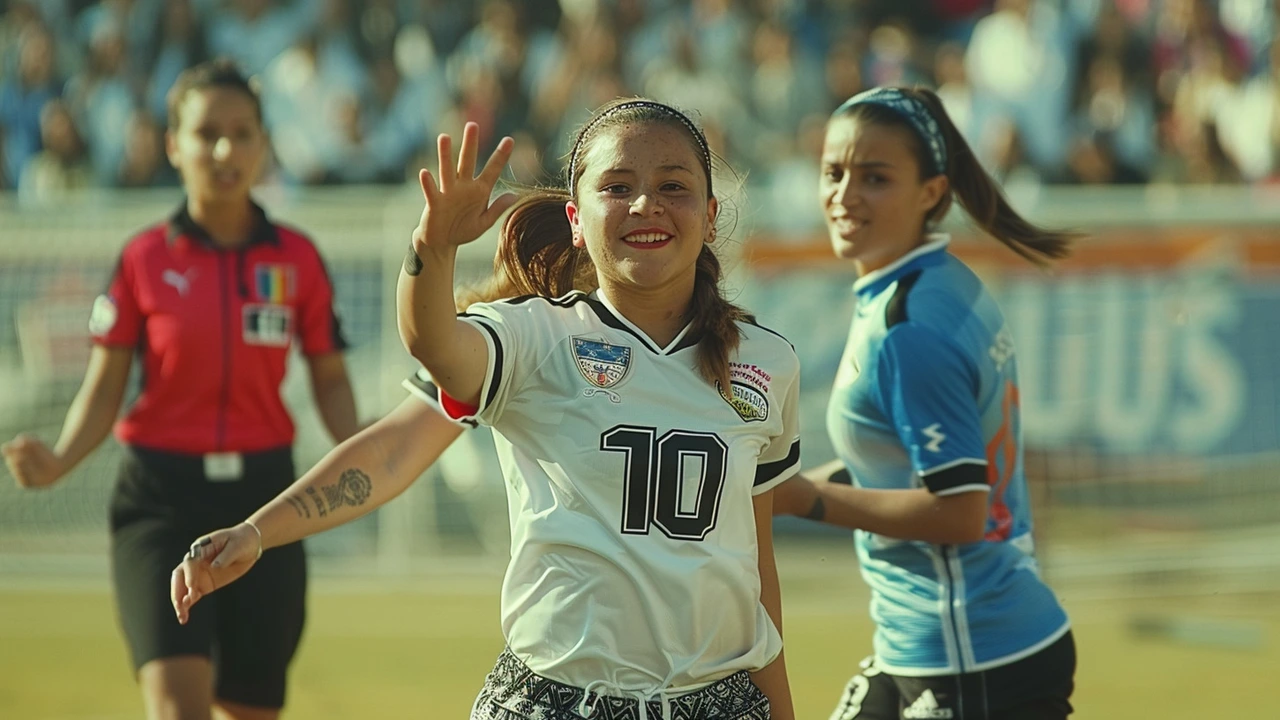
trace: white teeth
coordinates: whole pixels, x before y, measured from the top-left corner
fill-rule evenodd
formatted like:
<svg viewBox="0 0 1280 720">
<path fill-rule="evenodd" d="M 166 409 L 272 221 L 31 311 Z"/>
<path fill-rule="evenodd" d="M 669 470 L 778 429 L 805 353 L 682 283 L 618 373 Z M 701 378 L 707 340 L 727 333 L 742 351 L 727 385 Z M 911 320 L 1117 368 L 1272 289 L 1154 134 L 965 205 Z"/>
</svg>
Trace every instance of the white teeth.
<svg viewBox="0 0 1280 720">
<path fill-rule="evenodd" d="M 671 238 L 671 236 L 663 233 L 648 233 L 626 236 L 625 241 L 633 243 L 641 243 L 643 244 L 661 242 Z"/>
</svg>

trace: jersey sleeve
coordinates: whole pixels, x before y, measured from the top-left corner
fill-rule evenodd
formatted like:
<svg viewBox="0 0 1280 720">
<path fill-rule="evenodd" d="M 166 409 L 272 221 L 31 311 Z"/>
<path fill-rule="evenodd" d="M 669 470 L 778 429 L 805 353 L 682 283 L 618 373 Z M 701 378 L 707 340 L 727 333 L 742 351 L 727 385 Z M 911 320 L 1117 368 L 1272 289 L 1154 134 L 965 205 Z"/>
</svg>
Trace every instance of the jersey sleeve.
<svg viewBox="0 0 1280 720">
<path fill-rule="evenodd" d="M 491 426 L 498 422 L 506 406 L 528 376 L 539 365 L 540 343 L 555 343 L 559 339 L 551 318 L 543 311 L 549 306 L 538 298 L 520 301 L 505 301 L 475 304 L 459 315 L 461 319 L 477 328 L 487 344 L 488 365 L 478 404 L 475 408 L 460 403 L 441 391 L 440 398 L 442 407 L 448 417 L 456 421 L 472 421 Z"/>
<path fill-rule="evenodd" d="M 477 423 L 474 419 L 455 420 L 446 410 L 439 389 L 435 384 L 428 371 L 424 367 L 420 369 L 404 381 L 402 385 L 412 396 L 429 405 L 446 417 L 457 424 L 470 428 L 476 427 Z M 460 415 L 474 415 L 477 408 L 463 405 L 459 403 L 450 403 Z"/>
<path fill-rule="evenodd" d="M 106 292 L 95 299 L 89 318 L 89 330 L 94 344 L 111 347 L 134 347 L 138 345 L 144 320 L 138 297 L 136 258 L 131 245 L 121 254 Z"/>
<path fill-rule="evenodd" d="M 348 344 L 341 330 L 341 323 L 336 311 L 334 290 L 329 274 L 317 250 L 308 242 L 305 248 L 310 257 L 298 264 L 308 274 L 308 281 L 303 285 L 305 289 L 298 299 L 298 333 L 303 354 L 310 357 L 346 349 Z"/>
<path fill-rule="evenodd" d="M 800 468 L 799 385 L 799 363 L 797 358 L 788 381 L 777 389 L 782 400 L 781 409 L 782 426 L 779 434 L 771 438 L 770 443 L 764 448 L 759 457 L 752 495 L 758 495 L 773 488 L 795 474 Z"/>
<path fill-rule="evenodd" d="M 977 402 L 978 372 L 973 361 L 950 341 L 931 329 L 905 322 L 891 329 L 883 341 L 877 366 L 879 390 L 884 412 L 907 451 L 914 468 L 930 491 L 939 495 L 989 489 L 985 479 L 986 453 Z"/>
</svg>

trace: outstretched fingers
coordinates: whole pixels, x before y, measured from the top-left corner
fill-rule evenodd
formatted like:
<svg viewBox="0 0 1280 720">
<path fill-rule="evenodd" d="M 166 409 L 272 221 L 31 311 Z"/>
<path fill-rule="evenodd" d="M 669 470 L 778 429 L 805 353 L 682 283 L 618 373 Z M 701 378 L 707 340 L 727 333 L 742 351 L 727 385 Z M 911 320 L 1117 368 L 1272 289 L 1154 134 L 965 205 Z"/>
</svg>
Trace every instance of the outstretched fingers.
<svg viewBox="0 0 1280 720">
<path fill-rule="evenodd" d="M 437 141 L 438 161 L 438 168 L 437 172 L 440 190 L 446 192 L 451 188 L 456 177 L 452 153 L 452 138 L 447 134 L 440 134 Z"/>
<path fill-rule="evenodd" d="M 488 187 L 493 187 L 497 182 L 501 174 L 511 157 L 514 146 L 514 139 L 508 136 L 501 140 L 487 161 L 479 176 Z"/>
<path fill-rule="evenodd" d="M 479 125 L 474 122 L 465 122 L 457 168 L 457 176 L 465 180 L 469 180 L 475 177 L 475 170 L 477 162 L 479 143 Z"/>
<path fill-rule="evenodd" d="M 419 174 L 419 179 L 424 199 L 428 205 L 431 205 L 439 195 L 439 191 L 435 179 L 429 171 L 425 169 L 420 169 Z"/>
</svg>

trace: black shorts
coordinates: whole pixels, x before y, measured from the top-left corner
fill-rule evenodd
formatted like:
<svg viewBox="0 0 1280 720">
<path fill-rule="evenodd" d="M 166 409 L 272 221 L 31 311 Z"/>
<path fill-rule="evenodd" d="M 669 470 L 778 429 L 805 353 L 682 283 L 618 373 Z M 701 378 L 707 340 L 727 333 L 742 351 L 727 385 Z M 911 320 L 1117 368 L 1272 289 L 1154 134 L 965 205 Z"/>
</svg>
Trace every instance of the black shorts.
<svg viewBox="0 0 1280 720">
<path fill-rule="evenodd" d="M 641 717 L 638 699 L 600 695 L 535 674 L 509 650 L 504 650 L 487 678 L 469 716 L 472 720 L 628 720 Z M 645 710 L 648 717 L 655 720 L 669 717 L 673 720 L 699 720 L 712 717 L 721 720 L 770 720 L 769 700 L 744 671 L 740 671 L 698 690 L 669 698 L 670 715 L 665 714 L 662 701 L 648 701 Z"/>
<path fill-rule="evenodd" d="M 1009 664 L 980 672 L 955 675 L 918 677 L 896 676 L 882 672 L 871 657 L 862 661 L 862 671 L 849 682 L 830 720 L 1063 720 L 1074 711 L 1069 701 L 1077 659 L 1073 637 L 1068 631 L 1064 636 L 1037 653 Z"/>
<path fill-rule="evenodd" d="M 170 599 L 170 575 L 199 535 L 241 522 L 294 481 L 294 470 L 290 448 L 244 454 L 242 479 L 216 482 L 206 480 L 202 457 L 128 447 L 111 501 L 110 516 L 113 579 L 120 622 L 129 645 L 135 671 L 151 660 L 186 655 L 209 656 L 215 668 L 217 698 L 266 709 L 283 707 L 287 668 L 299 643 L 304 622 L 307 573 L 303 547 L 300 542 L 266 551 L 254 568 L 238 581 L 202 599 L 192 610 L 187 626 L 178 624 Z"/>
</svg>

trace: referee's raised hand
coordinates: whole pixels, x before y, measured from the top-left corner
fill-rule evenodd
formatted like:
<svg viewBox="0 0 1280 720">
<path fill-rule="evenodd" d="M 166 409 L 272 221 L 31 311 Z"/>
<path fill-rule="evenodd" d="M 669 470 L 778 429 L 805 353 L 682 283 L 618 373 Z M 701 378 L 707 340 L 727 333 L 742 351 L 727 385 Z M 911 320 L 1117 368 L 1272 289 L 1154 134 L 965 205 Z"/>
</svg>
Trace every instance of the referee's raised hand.
<svg viewBox="0 0 1280 720">
<path fill-rule="evenodd" d="M 480 130 L 475 122 L 465 124 L 459 156 L 455 165 L 452 148 L 452 137 L 442 133 L 438 139 L 438 168 L 435 175 L 425 169 L 420 170 L 419 177 L 425 201 L 425 207 L 418 226 L 413 233 L 414 249 L 419 252 L 428 249 L 445 249 L 471 242 L 487 231 L 516 200 L 516 195 L 507 193 L 491 200 L 493 190 L 512 153 L 514 142 L 510 137 L 503 137 L 478 176 L 476 170 Z"/>
<path fill-rule="evenodd" d="M 54 451 L 39 439 L 21 433 L 11 441 L 0 445 L 0 451 L 10 472 L 19 486 L 25 488 L 38 488 L 50 486 L 64 474 L 63 463 Z"/>
<path fill-rule="evenodd" d="M 181 562 L 173 571 L 171 577 L 171 601 L 180 624 L 186 624 L 191 608 L 203 597 L 237 580 L 247 572 L 261 556 L 261 536 L 253 525 L 246 523 L 215 531 L 197 539 Z"/>
</svg>

